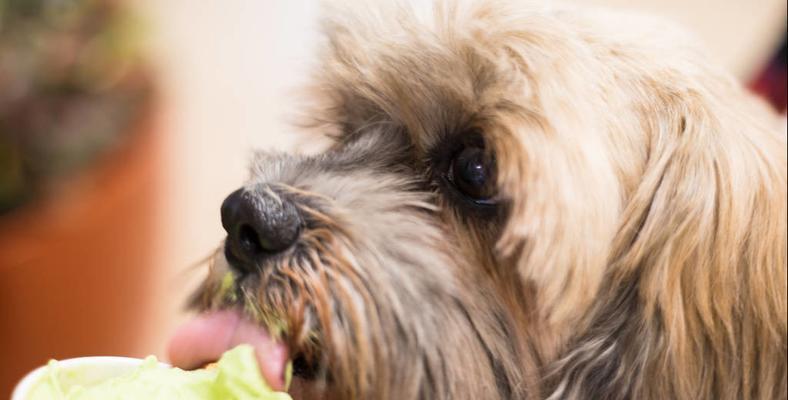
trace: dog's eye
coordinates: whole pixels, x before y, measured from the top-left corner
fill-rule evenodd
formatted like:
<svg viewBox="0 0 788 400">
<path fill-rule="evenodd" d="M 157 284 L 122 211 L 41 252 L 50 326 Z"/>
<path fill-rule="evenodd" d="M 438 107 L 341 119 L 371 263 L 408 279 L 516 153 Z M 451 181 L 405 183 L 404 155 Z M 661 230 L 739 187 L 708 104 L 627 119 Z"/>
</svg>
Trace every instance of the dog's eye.
<svg viewBox="0 0 788 400">
<path fill-rule="evenodd" d="M 470 199 L 482 204 L 491 204 L 495 195 L 495 186 L 494 165 L 493 161 L 484 148 L 476 146 L 468 146 L 457 153 L 451 162 L 448 177 L 451 183 L 461 192 Z"/>
</svg>

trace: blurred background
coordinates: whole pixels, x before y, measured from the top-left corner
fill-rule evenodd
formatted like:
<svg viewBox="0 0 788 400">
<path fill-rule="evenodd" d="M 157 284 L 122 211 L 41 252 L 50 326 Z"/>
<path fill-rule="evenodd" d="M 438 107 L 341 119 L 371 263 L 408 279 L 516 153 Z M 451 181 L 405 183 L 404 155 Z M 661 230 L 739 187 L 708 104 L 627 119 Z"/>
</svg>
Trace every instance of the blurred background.
<svg viewBox="0 0 788 400">
<path fill-rule="evenodd" d="M 227 0 L 220 2 L 173 0 L 0 0 L 0 397 L 5 397 L 22 374 L 50 359 L 90 355 L 162 355 L 170 331 L 185 318 L 182 302 L 205 273 L 201 263 L 223 238 L 218 209 L 224 197 L 244 181 L 246 164 L 254 147 L 289 149 L 301 142 L 287 122 L 296 104 L 293 93 L 315 60 L 310 58 L 318 41 L 315 23 L 318 7 L 315 0 Z M 711 56 L 782 111 L 786 106 L 786 4 L 784 0 L 591 0 L 595 3 L 662 14 L 694 30 L 710 49 Z"/>
</svg>

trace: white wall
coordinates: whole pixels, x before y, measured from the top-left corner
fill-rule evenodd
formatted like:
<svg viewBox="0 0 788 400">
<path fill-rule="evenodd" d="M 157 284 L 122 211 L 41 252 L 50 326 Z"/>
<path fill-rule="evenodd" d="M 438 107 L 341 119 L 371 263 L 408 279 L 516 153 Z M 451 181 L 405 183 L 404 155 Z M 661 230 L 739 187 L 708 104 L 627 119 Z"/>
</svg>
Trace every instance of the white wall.
<svg viewBox="0 0 788 400">
<path fill-rule="evenodd" d="M 292 90 L 303 75 L 310 47 L 315 44 L 313 20 L 315 2 L 305 0 L 282 1 L 228 0 L 218 1 L 150 0 L 145 4 L 150 17 L 153 62 L 160 74 L 162 87 L 161 132 L 165 139 L 165 173 L 167 182 L 161 224 L 161 279 L 152 290 L 162 308 L 152 317 L 156 322 L 154 331 L 148 333 L 152 353 L 162 354 L 168 333 L 184 316 L 179 312 L 187 292 L 194 288 L 205 268 L 189 268 L 196 262 L 206 257 L 219 243 L 223 236 L 219 215 L 219 206 L 226 195 L 243 183 L 251 150 L 255 147 L 288 148 L 294 141 L 285 119 L 293 101 Z"/>
<path fill-rule="evenodd" d="M 708 48 L 710 55 L 741 77 L 749 77 L 757 73 L 763 59 L 772 55 L 779 40 L 784 37 L 786 25 L 786 1 L 782 0 L 577 0 L 580 2 L 598 4 L 611 7 L 636 10 L 665 16 L 673 19 L 697 34 Z"/>
</svg>

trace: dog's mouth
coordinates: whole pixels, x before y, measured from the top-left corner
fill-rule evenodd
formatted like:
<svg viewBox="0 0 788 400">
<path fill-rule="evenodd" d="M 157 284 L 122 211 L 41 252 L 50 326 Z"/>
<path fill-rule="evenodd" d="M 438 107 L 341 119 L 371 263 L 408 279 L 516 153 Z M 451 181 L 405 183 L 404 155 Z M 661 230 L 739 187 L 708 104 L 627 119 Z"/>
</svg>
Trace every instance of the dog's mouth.
<svg viewBox="0 0 788 400">
<path fill-rule="evenodd" d="M 316 379 L 321 369 L 314 356 L 307 357 L 304 353 L 295 348 L 290 348 L 280 340 L 273 338 L 266 329 L 246 318 L 237 310 L 221 310 L 199 315 L 179 328 L 169 343 L 168 356 L 174 366 L 184 369 L 195 369 L 217 360 L 224 352 L 240 344 L 248 344 L 254 347 L 261 374 L 273 389 L 279 391 L 287 391 L 287 363 L 292 359 L 293 377 L 308 381 Z"/>
</svg>

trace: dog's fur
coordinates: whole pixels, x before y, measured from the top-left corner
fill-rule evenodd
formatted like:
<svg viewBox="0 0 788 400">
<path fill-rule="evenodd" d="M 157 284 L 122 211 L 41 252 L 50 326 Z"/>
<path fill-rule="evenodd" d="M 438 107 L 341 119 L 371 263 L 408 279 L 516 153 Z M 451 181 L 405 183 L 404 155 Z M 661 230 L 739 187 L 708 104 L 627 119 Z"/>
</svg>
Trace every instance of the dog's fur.
<svg viewBox="0 0 788 400">
<path fill-rule="evenodd" d="M 296 380 L 295 397 L 357 399 L 786 399 L 786 143 L 776 115 L 694 47 L 675 27 L 655 19 L 529 3 L 445 2 L 427 11 L 398 6 L 358 6 L 330 12 L 324 24 L 328 41 L 311 95 L 316 102 L 309 121 L 333 140 L 330 150 L 315 156 L 261 153 L 255 160 L 247 189 L 286 197 L 298 205 L 305 223 L 296 245 L 261 264 L 255 274 L 237 275 L 232 296 L 219 296 L 222 277 L 230 267 L 220 255 L 197 298 L 198 309 L 243 306 L 282 338 L 296 357 L 317 369 L 316 376 Z M 473 135 L 480 135 L 497 166 L 497 206 L 482 206 L 468 200 L 444 178 L 453 153 Z"/>
</svg>

